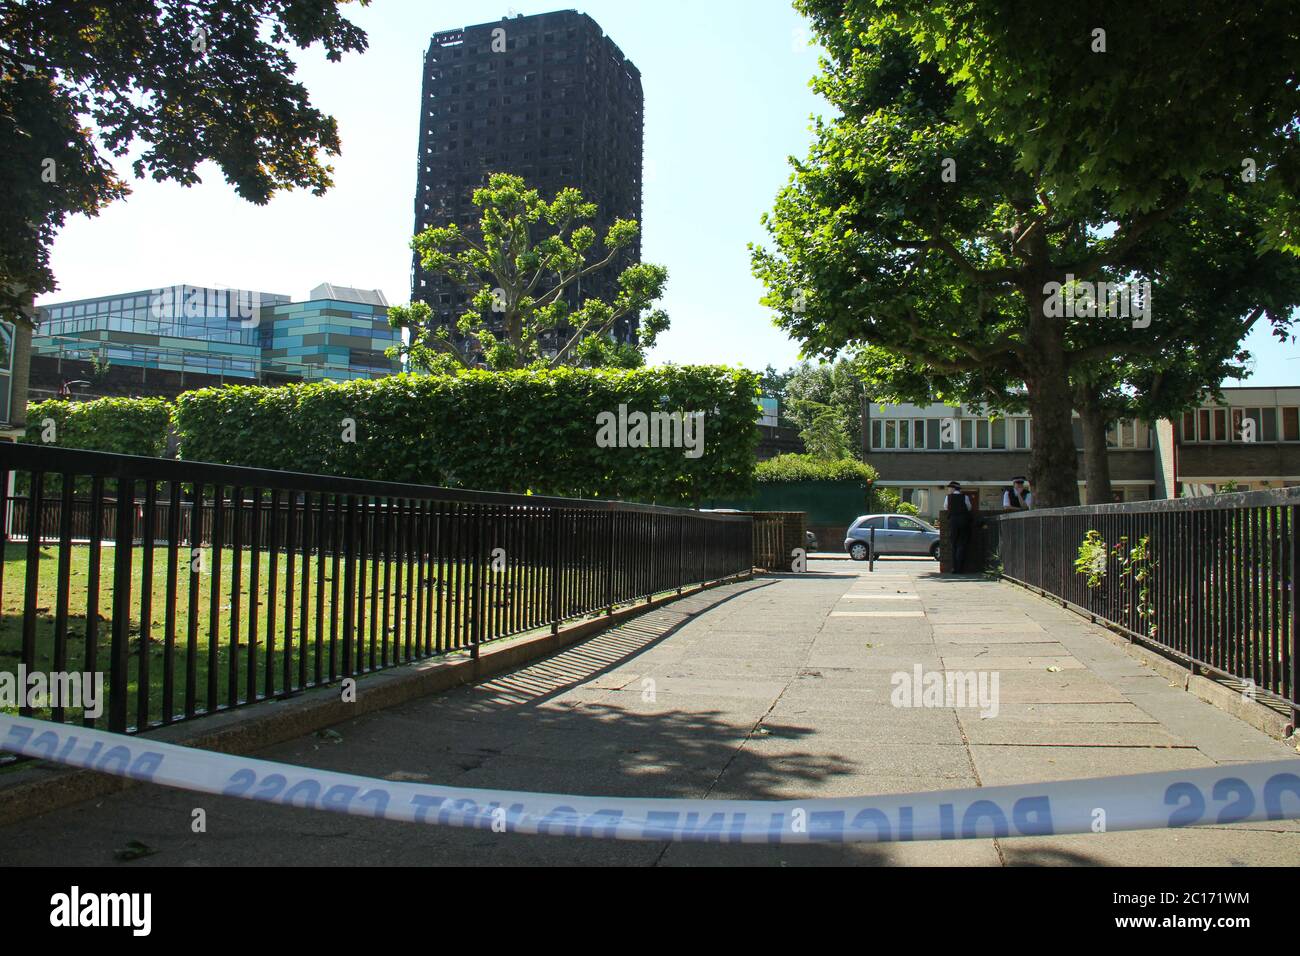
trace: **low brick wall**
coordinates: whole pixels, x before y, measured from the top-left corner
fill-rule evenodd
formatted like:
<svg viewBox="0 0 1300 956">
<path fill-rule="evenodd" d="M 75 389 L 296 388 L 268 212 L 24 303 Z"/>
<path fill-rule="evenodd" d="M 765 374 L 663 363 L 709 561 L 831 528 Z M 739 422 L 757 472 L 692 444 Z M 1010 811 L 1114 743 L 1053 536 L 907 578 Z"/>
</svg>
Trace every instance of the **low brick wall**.
<svg viewBox="0 0 1300 956">
<path fill-rule="evenodd" d="M 770 571 L 793 571 L 793 550 L 805 547 L 806 514 L 802 512 L 747 512 L 741 512 L 754 518 L 755 539 L 754 558 L 755 566 Z M 774 524 L 777 529 L 774 535 L 771 530 Z"/>
<path fill-rule="evenodd" d="M 849 525 L 835 525 L 813 524 L 808 526 L 808 530 L 812 531 L 818 539 L 819 550 L 827 552 L 843 553 L 844 549 L 843 544 Z"/>
</svg>

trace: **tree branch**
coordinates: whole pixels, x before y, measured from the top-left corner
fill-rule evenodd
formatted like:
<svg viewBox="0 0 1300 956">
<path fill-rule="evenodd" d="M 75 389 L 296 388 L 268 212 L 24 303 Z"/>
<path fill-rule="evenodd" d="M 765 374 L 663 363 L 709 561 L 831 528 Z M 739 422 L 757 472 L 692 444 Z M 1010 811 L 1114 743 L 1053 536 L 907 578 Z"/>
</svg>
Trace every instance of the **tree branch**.
<svg viewBox="0 0 1300 956">
<path fill-rule="evenodd" d="M 1139 216 L 1132 220 L 1111 238 L 1105 248 L 1085 260 L 1060 267 L 1059 271 L 1074 275 L 1077 279 L 1085 280 L 1103 268 L 1117 266 L 1145 233 L 1181 209 L 1187 197 L 1185 186 L 1167 203 Z"/>
<path fill-rule="evenodd" d="M 947 239 L 941 235 L 928 239 L 894 239 L 888 240 L 897 248 L 931 249 L 942 252 L 970 278 L 982 284 L 1008 284 L 1014 282 L 1019 275 L 1019 271 L 1011 268 L 981 269 L 972 263 Z"/>
</svg>

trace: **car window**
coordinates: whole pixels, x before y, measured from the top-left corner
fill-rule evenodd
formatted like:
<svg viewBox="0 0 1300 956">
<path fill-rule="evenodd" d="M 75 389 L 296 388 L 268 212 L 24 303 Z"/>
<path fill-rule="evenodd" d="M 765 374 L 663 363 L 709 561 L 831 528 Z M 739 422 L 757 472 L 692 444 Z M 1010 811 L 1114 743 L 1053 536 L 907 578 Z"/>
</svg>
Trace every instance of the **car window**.
<svg viewBox="0 0 1300 956">
<path fill-rule="evenodd" d="M 899 530 L 915 532 L 925 531 L 925 529 L 921 524 L 907 517 L 893 517 L 890 519 L 891 527 L 895 530 Z"/>
</svg>

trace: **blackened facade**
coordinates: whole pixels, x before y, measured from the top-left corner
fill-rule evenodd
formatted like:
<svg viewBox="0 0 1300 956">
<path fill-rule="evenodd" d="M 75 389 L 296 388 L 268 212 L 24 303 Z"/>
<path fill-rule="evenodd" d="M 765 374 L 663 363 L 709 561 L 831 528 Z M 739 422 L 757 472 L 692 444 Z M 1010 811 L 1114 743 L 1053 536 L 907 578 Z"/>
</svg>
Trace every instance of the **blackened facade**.
<svg viewBox="0 0 1300 956">
<path fill-rule="evenodd" d="M 435 34 L 425 55 L 414 231 L 456 222 L 471 236 L 477 234 L 478 213 L 470 198 L 492 172 L 518 174 L 549 202 L 561 188 L 576 187 L 599 208 L 594 226 L 598 239 L 588 258 L 605 256 L 600 242 L 615 218 L 642 219 L 643 97 L 639 72 L 589 16 L 570 10 L 525 17 L 519 16 Z M 428 275 L 413 259 L 412 300 L 427 301 L 441 322 L 451 322 L 467 308 L 468 294 L 445 277 Z M 606 268 L 590 275 L 572 297 L 613 299 L 622 269 L 640 260 L 639 239 Z M 638 325 L 634 316 L 620 321 L 617 337 L 631 342 Z"/>
</svg>

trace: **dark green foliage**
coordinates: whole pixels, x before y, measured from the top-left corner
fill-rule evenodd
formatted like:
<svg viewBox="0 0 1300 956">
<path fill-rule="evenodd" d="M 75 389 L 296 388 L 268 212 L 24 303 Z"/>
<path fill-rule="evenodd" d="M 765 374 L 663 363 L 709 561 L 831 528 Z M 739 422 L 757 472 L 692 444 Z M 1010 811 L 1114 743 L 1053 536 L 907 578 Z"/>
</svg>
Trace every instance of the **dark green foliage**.
<svg viewBox="0 0 1300 956">
<path fill-rule="evenodd" d="M 69 213 L 92 215 L 130 190 L 111 165 L 112 157 L 132 156 L 132 174 L 189 186 L 200 182 L 200 165 L 210 160 L 242 199 L 262 205 L 282 189 L 305 188 L 320 196 L 331 184 L 331 168 L 322 160 L 341 150 L 335 121 L 312 106 L 303 85 L 296 80 L 291 50 L 319 45 L 330 61 L 366 48 L 366 34 L 345 18 L 334 0 L 131 0 L 32 1 L 0 5 L 0 195 L 0 319 L 30 322 L 24 310 L 31 297 L 55 289 L 48 247 Z"/>
<path fill-rule="evenodd" d="M 721 367 L 670 367 L 628 370 L 562 368 L 548 371 L 467 372 L 454 376 L 400 375 L 373 381 L 293 385 L 279 388 L 229 386 L 184 393 L 177 401 L 175 416 L 182 458 L 267 468 L 496 491 L 689 503 L 710 495 L 739 494 L 750 490 L 757 439 L 758 376 L 748 371 Z M 621 403 L 631 411 L 704 411 L 704 454 L 688 458 L 682 448 L 597 447 L 597 414 L 617 411 Z M 355 423 L 355 441 L 347 441 L 348 419 Z"/>
<path fill-rule="evenodd" d="M 754 475 L 759 482 L 837 481 L 853 481 L 874 482 L 879 474 L 871 466 L 851 458 L 832 460 L 820 459 L 810 454 L 782 454 L 757 464 Z"/>
<path fill-rule="evenodd" d="M 171 406 L 163 399 L 102 398 L 94 401 L 78 403 L 54 400 L 38 402 L 28 406 L 25 442 L 122 454 L 159 457 L 166 451 Z"/>
</svg>

